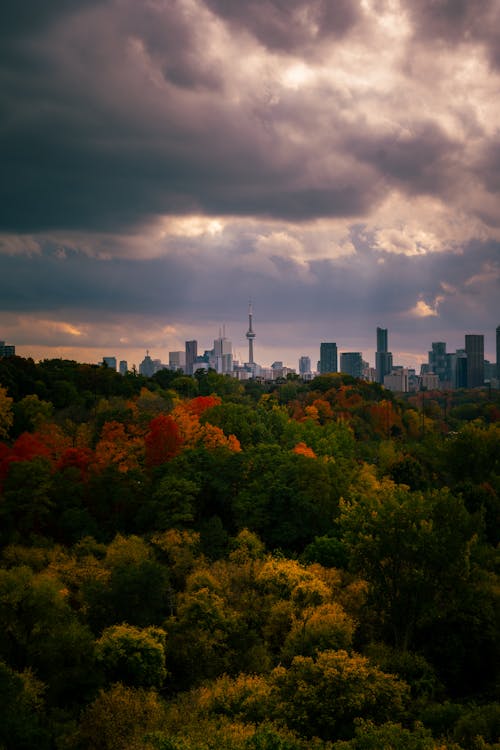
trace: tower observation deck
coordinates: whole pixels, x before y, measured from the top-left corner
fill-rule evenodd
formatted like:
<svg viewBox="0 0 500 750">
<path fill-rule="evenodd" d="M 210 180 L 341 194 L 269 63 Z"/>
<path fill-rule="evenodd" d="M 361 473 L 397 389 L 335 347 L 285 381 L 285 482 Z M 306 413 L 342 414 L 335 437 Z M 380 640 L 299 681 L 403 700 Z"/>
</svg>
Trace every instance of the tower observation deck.
<svg viewBox="0 0 500 750">
<path fill-rule="evenodd" d="M 253 342 L 255 338 L 256 334 L 253 330 L 252 323 L 252 305 L 250 301 L 249 306 L 249 311 L 248 315 L 249 319 L 249 327 L 247 332 L 246 337 L 248 341 L 249 349 L 248 363 L 253 366 L 254 362 L 253 347 Z"/>
</svg>

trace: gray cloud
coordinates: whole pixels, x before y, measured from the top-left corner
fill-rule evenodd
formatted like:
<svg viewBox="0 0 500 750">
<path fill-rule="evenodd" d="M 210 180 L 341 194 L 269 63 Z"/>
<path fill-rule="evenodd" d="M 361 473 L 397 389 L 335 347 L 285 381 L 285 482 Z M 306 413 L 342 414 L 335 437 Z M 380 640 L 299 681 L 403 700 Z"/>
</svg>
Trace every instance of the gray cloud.
<svg viewBox="0 0 500 750">
<path fill-rule="evenodd" d="M 362 4 L 350 1 L 258 0 L 242 3 L 219 0 L 161 0 L 139 4 L 135 0 L 67 1 L 15 3 L 7 0 L 0 11 L 0 230 L 13 235 L 0 250 L 0 276 L 10 281 L 0 299 L 1 316 L 40 316 L 76 322 L 89 321 L 89 331 L 107 316 L 170 321 L 187 326 L 240 320 L 248 296 L 255 297 L 263 332 L 281 325 L 283 343 L 305 345 L 312 329 L 319 339 L 338 329 L 361 343 L 376 324 L 390 325 L 401 340 L 498 325 L 498 199 L 500 158 L 493 123 L 497 121 L 498 57 L 499 0 L 416 2 Z M 222 229 L 196 228 L 198 218 L 220 220 Z M 180 230 L 171 229 L 180 216 L 188 223 Z"/>
<path fill-rule="evenodd" d="M 206 0 L 207 5 L 216 13 L 239 29 L 243 29 L 257 38 L 260 43 L 271 49 L 286 52 L 311 51 L 313 46 L 322 41 L 342 37 L 353 28 L 362 15 L 358 0 L 338 0 L 334 3 L 323 0 L 250 0 L 244 3 L 236 3 L 229 0 Z"/>
</svg>

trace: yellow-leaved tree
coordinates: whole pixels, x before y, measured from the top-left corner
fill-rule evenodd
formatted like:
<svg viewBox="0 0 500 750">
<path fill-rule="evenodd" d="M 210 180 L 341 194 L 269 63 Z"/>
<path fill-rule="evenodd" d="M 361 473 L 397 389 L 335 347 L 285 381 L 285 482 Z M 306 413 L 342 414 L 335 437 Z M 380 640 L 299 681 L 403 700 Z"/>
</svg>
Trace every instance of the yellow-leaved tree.
<svg viewBox="0 0 500 750">
<path fill-rule="evenodd" d="M 12 405 L 13 399 L 7 395 L 7 389 L 0 385 L 0 438 L 7 438 L 13 422 Z"/>
</svg>

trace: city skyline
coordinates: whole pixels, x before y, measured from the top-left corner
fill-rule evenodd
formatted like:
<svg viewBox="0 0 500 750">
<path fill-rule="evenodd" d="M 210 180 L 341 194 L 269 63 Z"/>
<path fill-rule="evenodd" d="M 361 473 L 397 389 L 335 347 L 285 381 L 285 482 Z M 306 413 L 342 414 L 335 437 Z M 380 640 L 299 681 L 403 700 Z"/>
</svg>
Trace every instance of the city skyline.
<svg viewBox="0 0 500 750">
<path fill-rule="evenodd" d="M 102 0 L 43 3 L 27 0 L 0 8 L 0 70 L 2 77 L 0 244 L 0 335 L 24 356 L 55 356 L 94 362 L 111 355 L 138 364 L 147 349 L 162 359 L 192 338 L 209 347 L 219 326 L 225 323 L 236 357 L 245 362 L 248 348 L 244 310 L 249 297 L 255 306 L 255 360 L 268 364 L 277 358 L 295 369 L 301 355 L 317 362 L 320 342 L 336 342 L 339 352 L 358 352 L 374 363 L 374 327 L 388 328 L 394 361 L 411 367 L 424 360 L 432 342 L 446 341 L 451 351 L 463 346 L 463 335 L 484 334 L 486 359 L 494 360 L 500 296 L 500 152 L 498 145 L 500 70 L 500 0 L 450 2 L 446 0 L 311 0 L 227 2 L 220 0 L 166 0 L 142 4 L 129 0 Z"/>
</svg>

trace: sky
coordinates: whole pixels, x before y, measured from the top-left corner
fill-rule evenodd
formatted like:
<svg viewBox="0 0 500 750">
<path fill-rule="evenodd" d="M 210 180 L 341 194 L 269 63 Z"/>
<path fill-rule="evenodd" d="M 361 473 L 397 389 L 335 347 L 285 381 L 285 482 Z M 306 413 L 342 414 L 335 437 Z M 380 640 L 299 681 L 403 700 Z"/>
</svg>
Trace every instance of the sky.
<svg viewBox="0 0 500 750">
<path fill-rule="evenodd" d="M 425 359 L 433 341 L 446 341 L 450 352 L 463 346 L 465 333 L 484 333 L 486 357 L 494 359 L 494 333 L 500 319 L 500 0 L 124 0 L 1 0 L 0 17 L 0 339 L 14 345 L 21 356 L 68 358 L 97 363 L 106 354 L 138 364 L 146 353 L 168 363 L 168 352 L 183 349 L 186 339 L 197 339 L 199 349 L 211 348 L 223 325 L 236 357 L 247 359 L 248 302 L 254 304 L 255 360 L 266 367 L 276 359 L 297 368 L 299 355 L 309 355 L 315 366 L 321 341 L 335 341 L 340 351 L 360 351 L 373 365 L 377 326 L 388 328 L 395 363 L 415 366 Z"/>
</svg>

